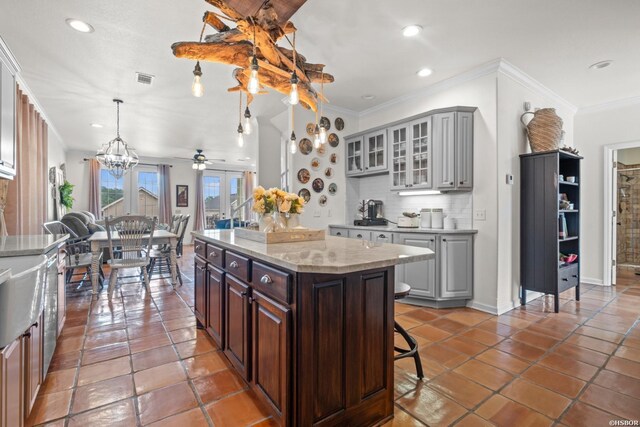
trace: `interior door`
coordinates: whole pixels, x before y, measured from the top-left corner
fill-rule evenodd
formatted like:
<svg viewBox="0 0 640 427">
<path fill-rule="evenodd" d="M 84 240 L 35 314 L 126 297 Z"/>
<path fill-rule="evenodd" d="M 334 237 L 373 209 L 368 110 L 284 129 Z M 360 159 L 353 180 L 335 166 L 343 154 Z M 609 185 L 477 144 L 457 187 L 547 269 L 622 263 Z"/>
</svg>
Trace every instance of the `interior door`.
<svg viewBox="0 0 640 427">
<path fill-rule="evenodd" d="M 617 270 L 617 234 L 618 212 L 618 191 L 617 154 L 617 150 L 612 150 L 612 163 L 610 167 L 611 179 L 611 192 L 612 196 L 611 205 L 611 243 L 611 284 L 616 286 Z"/>
</svg>

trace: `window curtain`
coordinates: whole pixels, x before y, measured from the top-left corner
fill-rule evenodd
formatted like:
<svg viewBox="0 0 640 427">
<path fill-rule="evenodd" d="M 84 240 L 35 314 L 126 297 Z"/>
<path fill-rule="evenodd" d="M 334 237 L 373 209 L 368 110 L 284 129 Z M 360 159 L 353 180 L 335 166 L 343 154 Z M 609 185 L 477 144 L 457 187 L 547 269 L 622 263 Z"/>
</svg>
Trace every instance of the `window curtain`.
<svg viewBox="0 0 640 427">
<path fill-rule="evenodd" d="M 195 188 L 196 194 L 196 206 L 195 215 L 194 230 L 205 230 L 205 213 L 204 192 L 203 171 L 196 171 L 196 184 Z"/>
<path fill-rule="evenodd" d="M 246 171 L 243 173 L 244 193 L 244 198 L 246 199 L 239 202 L 242 203 L 248 198 L 252 197 L 255 184 L 255 173 L 251 171 Z M 252 209 L 252 203 L 248 203 L 244 208 L 244 219 L 248 221 L 250 217 L 251 219 Z"/>
<path fill-rule="evenodd" d="M 164 164 L 158 165 L 159 185 L 159 222 L 167 225 L 170 221 L 172 216 L 171 199 L 170 168 L 171 169 L 170 165 Z"/>
<path fill-rule="evenodd" d="M 0 179 L 0 236 L 6 236 L 8 235 L 5 218 L 4 212 L 6 207 L 9 184 L 10 181 L 5 179 Z"/>
<path fill-rule="evenodd" d="M 101 218 L 101 182 L 100 178 L 101 168 L 100 163 L 95 159 L 89 159 L 89 202 L 88 209 L 97 219 Z"/>
<path fill-rule="evenodd" d="M 42 226 L 47 219 L 48 180 L 48 157 L 47 153 L 48 145 L 48 126 L 28 98 L 21 90 L 17 88 L 16 125 L 16 176 L 9 184 L 5 214 L 7 230 L 9 235 L 24 235 L 43 234 Z"/>
</svg>

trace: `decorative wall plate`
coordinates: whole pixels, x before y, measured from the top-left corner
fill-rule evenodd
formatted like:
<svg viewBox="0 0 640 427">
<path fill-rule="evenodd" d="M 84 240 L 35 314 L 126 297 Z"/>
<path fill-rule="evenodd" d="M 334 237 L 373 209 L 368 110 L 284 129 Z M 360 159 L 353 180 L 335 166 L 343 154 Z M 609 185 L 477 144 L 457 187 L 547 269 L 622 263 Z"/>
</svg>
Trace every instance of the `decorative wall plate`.
<svg viewBox="0 0 640 427">
<path fill-rule="evenodd" d="M 322 192 L 324 188 L 324 182 L 321 178 L 317 178 L 313 180 L 312 185 L 313 190 L 318 193 Z"/>
<path fill-rule="evenodd" d="M 304 138 L 299 141 L 299 149 L 302 154 L 307 155 L 312 152 L 313 148 L 313 144 L 308 138 Z"/>
<path fill-rule="evenodd" d="M 303 168 L 299 170 L 297 174 L 297 178 L 300 183 L 305 184 L 309 182 L 310 178 L 310 172 L 305 168 Z"/>
<path fill-rule="evenodd" d="M 313 123 L 308 123 L 306 126 L 306 131 L 309 136 L 313 136 L 314 134 L 315 128 L 315 124 Z"/>
<path fill-rule="evenodd" d="M 327 117 L 323 116 L 321 118 L 319 123 L 321 127 L 324 127 L 326 131 L 330 130 L 331 126 L 331 122 Z"/>
<path fill-rule="evenodd" d="M 332 148 L 333 147 L 337 147 L 339 144 L 339 138 L 337 134 L 333 133 L 330 133 L 328 137 L 328 141 Z"/>
<path fill-rule="evenodd" d="M 318 170 L 318 169 L 320 165 L 320 159 L 316 157 L 314 157 L 311 161 L 311 168 L 314 170 Z"/>
<path fill-rule="evenodd" d="M 324 172 L 326 178 L 332 178 L 334 174 L 333 168 L 329 167 L 327 167 Z"/>
<path fill-rule="evenodd" d="M 320 156 L 322 157 L 323 156 L 326 154 L 326 144 L 320 144 L 316 150 L 316 153 Z"/>
<path fill-rule="evenodd" d="M 338 160 L 338 156 L 337 153 L 332 153 L 330 156 L 330 163 L 333 164 L 337 164 Z"/>
<path fill-rule="evenodd" d="M 342 131 L 344 128 L 345 124 L 343 119 L 339 117 L 337 119 L 336 117 L 334 124 L 335 124 L 335 128 L 339 131 Z"/>
<path fill-rule="evenodd" d="M 298 196 L 302 197 L 305 201 L 305 203 L 308 203 L 310 201 L 311 195 L 310 191 L 308 189 L 304 188 L 298 192 Z"/>
<path fill-rule="evenodd" d="M 335 195 L 337 191 L 337 184 L 335 183 L 331 183 L 328 187 L 328 191 L 330 195 Z"/>
<path fill-rule="evenodd" d="M 321 195 L 318 201 L 320 206 L 325 206 L 327 203 L 327 196 L 325 195 Z"/>
</svg>

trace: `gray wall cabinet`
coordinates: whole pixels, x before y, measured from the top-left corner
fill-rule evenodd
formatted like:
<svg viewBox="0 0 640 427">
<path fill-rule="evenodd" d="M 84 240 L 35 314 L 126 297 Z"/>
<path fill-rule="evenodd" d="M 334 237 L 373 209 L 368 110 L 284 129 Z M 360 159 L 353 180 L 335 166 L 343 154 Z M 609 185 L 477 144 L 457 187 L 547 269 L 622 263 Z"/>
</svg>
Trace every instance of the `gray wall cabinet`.
<svg viewBox="0 0 640 427">
<path fill-rule="evenodd" d="M 465 235 L 449 235 L 440 237 L 440 272 L 441 276 L 440 281 L 440 292 L 439 297 L 444 298 L 459 299 L 457 298 L 470 299 L 472 295 L 473 271 L 473 236 Z"/>
<path fill-rule="evenodd" d="M 364 136 L 359 136 L 347 139 L 346 138 L 347 168 L 346 172 L 347 176 L 361 175 L 364 173 L 363 154 L 363 150 Z"/>
<path fill-rule="evenodd" d="M 396 243 L 406 245 L 425 248 L 433 250 L 436 254 L 436 258 L 430 260 L 400 265 L 396 269 L 396 281 L 406 283 L 411 286 L 411 296 L 436 299 L 436 289 L 437 261 L 439 257 L 435 235 L 409 233 L 405 234 L 398 233 Z"/>
</svg>

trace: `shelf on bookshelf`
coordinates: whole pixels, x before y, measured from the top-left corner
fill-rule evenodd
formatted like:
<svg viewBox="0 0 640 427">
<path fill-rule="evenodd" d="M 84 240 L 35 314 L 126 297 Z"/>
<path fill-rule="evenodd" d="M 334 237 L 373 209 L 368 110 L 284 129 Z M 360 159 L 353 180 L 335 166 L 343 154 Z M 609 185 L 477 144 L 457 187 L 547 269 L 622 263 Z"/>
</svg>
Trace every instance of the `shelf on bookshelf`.
<svg viewBox="0 0 640 427">
<path fill-rule="evenodd" d="M 567 181 L 559 181 L 559 184 L 563 185 L 574 186 L 579 186 L 579 183 L 574 183 Z"/>
<path fill-rule="evenodd" d="M 576 209 L 570 210 L 572 209 L 565 210 L 561 209 L 560 208 L 559 213 L 577 213 L 580 211 Z"/>
<path fill-rule="evenodd" d="M 561 242 L 571 241 L 578 240 L 579 238 L 579 236 L 570 236 L 572 237 L 562 238 L 558 238 L 558 241 Z"/>
</svg>

